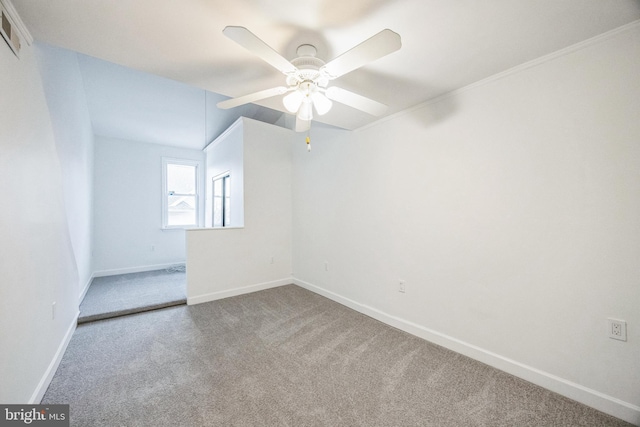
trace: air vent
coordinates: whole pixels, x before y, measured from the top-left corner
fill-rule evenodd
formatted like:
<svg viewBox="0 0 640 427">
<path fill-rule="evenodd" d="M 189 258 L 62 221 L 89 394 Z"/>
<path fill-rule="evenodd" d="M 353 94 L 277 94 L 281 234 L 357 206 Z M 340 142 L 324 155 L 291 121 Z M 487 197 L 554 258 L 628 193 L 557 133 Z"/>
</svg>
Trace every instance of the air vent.
<svg viewBox="0 0 640 427">
<path fill-rule="evenodd" d="M 1 21 L 0 32 L 7 43 L 16 56 L 19 56 L 19 52 L 21 47 L 20 40 L 18 34 L 14 29 L 12 24 L 9 18 L 4 9 L 1 9 Z"/>
</svg>

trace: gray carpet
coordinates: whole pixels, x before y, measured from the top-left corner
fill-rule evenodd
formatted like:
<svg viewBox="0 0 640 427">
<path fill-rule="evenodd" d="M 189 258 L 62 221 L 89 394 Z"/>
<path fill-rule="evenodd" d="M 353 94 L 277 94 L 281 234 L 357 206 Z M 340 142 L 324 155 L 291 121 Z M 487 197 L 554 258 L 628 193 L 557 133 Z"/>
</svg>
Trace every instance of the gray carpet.
<svg viewBox="0 0 640 427">
<path fill-rule="evenodd" d="M 77 324 L 152 310 L 177 305 L 186 304 L 186 275 L 184 268 L 172 269 L 118 275 L 94 278 L 80 306 L 80 314 Z"/>
<path fill-rule="evenodd" d="M 624 426 L 628 424 L 490 367 L 395 329 L 294 285 L 192 306 L 182 306 L 80 325 L 73 337 L 42 403 L 47 404 L 70 403 L 71 425 L 80 426 Z"/>
</svg>

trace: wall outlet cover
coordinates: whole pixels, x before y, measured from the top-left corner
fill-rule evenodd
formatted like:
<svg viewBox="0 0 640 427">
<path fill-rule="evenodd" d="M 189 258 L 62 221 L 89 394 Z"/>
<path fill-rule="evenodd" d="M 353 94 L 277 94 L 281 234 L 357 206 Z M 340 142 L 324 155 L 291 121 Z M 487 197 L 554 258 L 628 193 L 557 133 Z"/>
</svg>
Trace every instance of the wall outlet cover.
<svg viewBox="0 0 640 427">
<path fill-rule="evenodd" d="M 609 338 L 623 341 L 627 341 L 627 334 L 626 321 L 612 318 L 607 319 L 608 330 L 608 334 Z"/>
</svg>

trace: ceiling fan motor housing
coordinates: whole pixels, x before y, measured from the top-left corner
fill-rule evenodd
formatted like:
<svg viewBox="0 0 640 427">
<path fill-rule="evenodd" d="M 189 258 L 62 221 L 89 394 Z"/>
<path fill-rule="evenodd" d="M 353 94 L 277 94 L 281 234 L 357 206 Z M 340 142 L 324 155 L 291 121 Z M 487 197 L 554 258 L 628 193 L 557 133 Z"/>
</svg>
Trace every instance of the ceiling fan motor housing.
<svg viewBox="0 0 640 427">
<path fill-rule="evenodd" d="M 290 86 L 295 86 L 306 81 L 312 82 L 319 87 L 326 87 L 329 80 L 320 73 L 320 68 L 325 65 L 325 62 L 319 58 L 311 55 L 305 55 L 294 59 L 290 62 L 297 68 L 297 72 L 289 74 L 287 78 L 287 84 Z M 304 52 L 301 48 L 304 46 L 314 47 L 309 45 L 303 45 L 299 48 L 298 53 Z M 313 48 L 313 52 L 315 55 L 315 48 Z"/>
</svg>

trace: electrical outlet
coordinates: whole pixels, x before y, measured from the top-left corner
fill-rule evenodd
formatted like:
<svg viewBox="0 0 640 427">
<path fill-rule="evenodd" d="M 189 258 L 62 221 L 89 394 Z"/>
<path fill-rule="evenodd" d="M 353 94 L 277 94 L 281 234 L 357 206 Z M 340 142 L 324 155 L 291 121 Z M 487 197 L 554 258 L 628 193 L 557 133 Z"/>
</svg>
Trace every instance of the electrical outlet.
<svg viewBox="0 0 640 427">
<path fill-rule="evenodd" d="M 612 318 L 607 318 L 608 326 L 608 334 L 609 338 L 623 341 L 627 341 L 626 321 Z"/>
<path fill-rule="evenodd" d="M 400 279 L 398 283 L 398 291 L 402 293 L 404 293 L 406 292 L 405 281 Z"/>
</svg>

